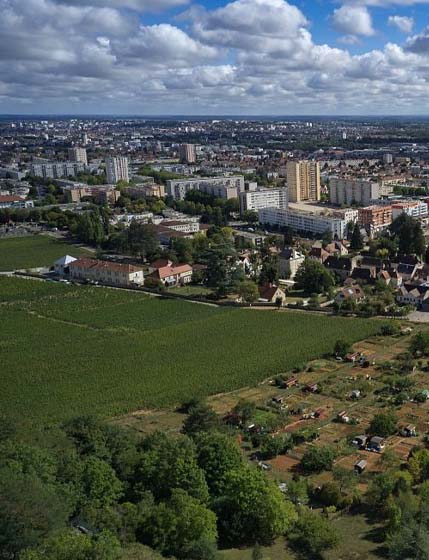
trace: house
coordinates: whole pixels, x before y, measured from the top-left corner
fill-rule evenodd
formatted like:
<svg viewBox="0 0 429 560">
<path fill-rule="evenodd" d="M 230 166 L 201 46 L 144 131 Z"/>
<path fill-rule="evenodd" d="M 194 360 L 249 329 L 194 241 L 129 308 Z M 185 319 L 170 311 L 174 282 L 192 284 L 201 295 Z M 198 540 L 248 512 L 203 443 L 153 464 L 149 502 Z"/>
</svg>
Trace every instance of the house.
<svg viewBox="0 0 429 560">
<path fill-rule="evenodd" d="M 70 278 L 82 281 L 87 281 L 103 283 L 108 285 L 129 286 L 136 285 L 140 286 L 144 285 L 144 274 L 141 268 L 128 264 L 122 264 L 93 259 L 81 258 L 74 261 L 68 264 Z"/>
<path fill-rule="evenodd" d="M 363 460 L 358 461 L 354 466 L 354 471 L 358 474 L 362 474 L 365 470 L 367 466 L 367 461 L 362 459 Z"/>
<path fill-rule="evenodd" d="M 354 364 L 359 358 L 360 356 L 361 355 L 357 352 L 353 352 L 355 353 L 350 353 L 345 356 L 346 361 Z"/>
<path fill-rule="evenodd" d="M 192 266 L 187 264 L 180 264 L 174 265 L 171 260 L 163 259 L 159 259 L 151 264 L 149 269 L 151 272 L 150 277 L 159 281 L 166 286 L 176 286 L 189 284 L 192 280 L 193 270 Z"/>
<path fill-rule="evenodd" d="M 282 395 L 278 395 L 273 397 L 272 398 L 272 402 L 275 402 L 273 403 L 282 405 L 284 401 L 284 397 Z"/>
<path fill-rule="evenodd" d="M 319 242 L 312 246 L 311 250 L 308 256 L 311 260 L 312 259 L 316 260 L 323 264 L 330 255 L 322 246 L 323 245 Z"/>
<path fill-rule="evenodd" d="M 384 438 L 376 436 L 374 436 L 368 441 L 366 449 L 369 451 L 380 453 L 384 450 L 385 446 L 385 442 Z"/>
<path fill-rule="evenodd" d="M 357 436 L 351 441 L 352 445 L 361 449 L 364 449 L 367 443 L 368 439 L 369 438 L 365 435 L 359 435 L 361 436 Z"/>
<path fill-rule="evenodd" d="M 336 240 L 332 242 L 325 246 L 324 250 L 330 254 L 328 255 L 342 257 L 348 255 L 349 252 L 347 248 L 342 241 L 340 241 Z"/>
<path fill-rule="evenodd" d="M 69 266 L 71 263 L 76 261 L 77 259 L 69 255 L 65 255 L 59 259 L 54 263 L 54 270 L 56 274 L 61 276 L 68 275 L 69 273 Z"/>
<path fill-rule="evenodd" d="M 283 381 L 282 386 L 282 387 L 287 389 L 297 385 L 298 381 L 299 380 L 295 377 L 292 377 L 288 379 Z"/>
<path fill-rule="evenodd" d="M 407 284 L 401 286 L 398 291 L 396 297 L 397 303 L 408 305 L 412 305 L 419 308 L 426 304 L 427 306 L 429 303 L 428 301 L 429 297 L 429 285 L 413 285 Z"/>
<path fill-rule="evenodd" d="M 350 421 L 350 416 L 349 418 L 346 411 L 342 411 L 337 414 L 337 420 L 338 422 L 348 424 Z"/>
<path fill-rule="evenodd" d="M 305 255 L 291 247 L 287 247 L 278 255 L 279 261 L 279 274 L 280 278 L 294 279 L 300 266 L 305 262 Z"/>
<path fill-rule="evenodd" d="M 308 392 L 315 393 L 317 393 L 318 389 L 319 388 L 317 383 L 313 383 L 305 386 L 304 390 Z"/>
<path fill-rule="evenodd" d="M 356 400 L 360 398 L 361 396 L 361 391 L 359 390 L 353 390 L 350 395 L 351 398 Z"/>
<path fill-rule="evenodd" d="M 339 277 L 344 280 L 351 275 L 357 263 L 357 259 L 355 258 L 329 256 L 323 263 L 326 268 Z"/>
<path fill-rule="evenodd" d="M 357 266 L 353 271 L 351 277 L 356 283 L 365 284 L 369 284 L 374 283 L 377 277 L 377 269 L 374 267 L 368 268 L 370 267 L 365 267 Z"/>
<path fill-rule="evenodd" d="M 400 430 L 400 435 L 404 436 L 405 437 L 416 437 L 417 435 L 416 427 L 412 425 L 407 425 L 409 426 L 406 426 Z"/>
<path fill-rule="evenodd" d="M 259 295 L 260 293 L 259 301 L 269 303 L 276 303 L 281 302 L 282 306 L 286 298 L 285 293 L 279 287 L 272 285 L 267 285 L 259 287 Z"/>
<path fill-rule="evenodd" d="M 343 305 L 344 301 L 351 300 L 358 303 L 364 299 L 365 295 L 361 287 L 357 285 L 350 285 L 352 286 L 345 287 L 340 290 L 335 297 L 335 302 L 339 305 Z"/>
</svg>

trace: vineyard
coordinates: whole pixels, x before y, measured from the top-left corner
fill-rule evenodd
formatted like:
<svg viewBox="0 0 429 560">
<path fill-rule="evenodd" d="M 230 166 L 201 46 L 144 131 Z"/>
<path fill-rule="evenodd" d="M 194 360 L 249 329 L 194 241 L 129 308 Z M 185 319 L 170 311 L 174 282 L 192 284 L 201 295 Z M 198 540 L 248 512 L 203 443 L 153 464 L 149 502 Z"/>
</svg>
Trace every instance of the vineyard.
<svg viewBox="0 0 429 560">
<path fill-rule="evenodd" d="M 330 351 L 338 338 L 345 338 L 352 342 L 369 336 L 379 329 L 379 322 L 370 320 L 333 318 L 301 313 L 284 313 L 218 308 L 177 301 L 156 299 L 140 294 L 93 287 L 69 286 L 19 279 L 0 278 L 0 347 L 1 363 L 0 390 L 0 410 L 35 425 L 84 413 L 92 413 L 109 416 L 144 407 L 162 407 L 182 402 L 192 397 L 202 397 L 256 383 L 272 375 L 289 370 Z"/>
<path fill-rule="evenodd" d="M 34 268 L 46 266 L 51 266 L 57 259 L 66 254 L 70 254 L 76 257 L 83 256 L 89 256 L 89 252 L 85 250 L 51 237 L 40 235 L 35 236 L 21 237 L 16 237 L 0 239 L 0 271 L 7 271 Z"/>
</svg>

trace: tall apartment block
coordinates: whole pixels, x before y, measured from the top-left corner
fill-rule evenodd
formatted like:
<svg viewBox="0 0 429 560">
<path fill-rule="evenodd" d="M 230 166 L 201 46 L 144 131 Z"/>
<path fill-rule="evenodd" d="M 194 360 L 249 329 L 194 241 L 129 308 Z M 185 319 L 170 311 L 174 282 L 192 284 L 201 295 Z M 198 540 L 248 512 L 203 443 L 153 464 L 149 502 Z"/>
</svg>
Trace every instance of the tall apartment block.
<svg viewBox="0 0 429 560">
<path fill-rule="evenodd" d="M 120 156 L 116 157 L 110 157 L 106 158 L 106 168 L 107 182 L 110 184 L 116 184 L 120 181 L 130 182 L 129 181 L 128 162 L 128 158 Z"/>
<path fill-rule="evenodd" d="M 191 144 L 183 144 L 179 146 L 179 157 L 181 162 L 184 163 L 188 164 L 192 164 L 196 163 L 197 159 L 196 154 L 196 149 L 195 145 Z"/>
<path fill-rule="evenodd" d="M 289 192 L 289 202 L 314 201 L 319 201 L 321 197 L 320 172 L 320 167 L 319 162 L 301 161 L 299 162 L 288 162 L 286 168 L 287 183 Z"/>
<path fill-rule="evenodd" d="M 329 182 L 330 203 L 338 205 L 344 205 L 361 204 L 365 206 L 370 205 L 372 201 L 380 198 L 378 183 L 367 180 L 349 179 L 345 179 L 334 177 L 330 177 Z"/>
<path fill-rule="evenodd" d="M 86 165 L 88 164 L 86 148 L 76 147 L 74 147 L 69 149 L 68 150 L 69 161 L 75 162 L 82 163 Z"/>
</svg>

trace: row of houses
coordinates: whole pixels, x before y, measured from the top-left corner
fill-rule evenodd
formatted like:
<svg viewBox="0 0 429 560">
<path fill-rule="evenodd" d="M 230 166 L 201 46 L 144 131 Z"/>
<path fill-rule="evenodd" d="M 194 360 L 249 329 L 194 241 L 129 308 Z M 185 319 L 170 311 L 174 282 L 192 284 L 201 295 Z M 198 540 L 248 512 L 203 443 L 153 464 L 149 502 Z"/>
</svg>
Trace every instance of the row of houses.
<svg viewBox="0 0 429 560">
<path fill-rule="evenodd" d="M 125 264 L 96 259 L 82 258 L 77 259 L 69 255 L 66 255 L 54 263 L 54 272 L 59 276 L 78 281 L 86 281 L 103 284 L 119 286 L 142 286 L 145 284 L 145 275 L 142 267 L 137 266 L 130 264 Z M 158 281 L 165 286 L 171 286 L 184 285 L 190 283 L 192 279 L 193 270 L 192 266 L 185 264 L 174 265 L 171 261 L 163 260 L 158 260 L 149 267 L 149 273 L 146 278 L 151 278 Z"/>
</svg>

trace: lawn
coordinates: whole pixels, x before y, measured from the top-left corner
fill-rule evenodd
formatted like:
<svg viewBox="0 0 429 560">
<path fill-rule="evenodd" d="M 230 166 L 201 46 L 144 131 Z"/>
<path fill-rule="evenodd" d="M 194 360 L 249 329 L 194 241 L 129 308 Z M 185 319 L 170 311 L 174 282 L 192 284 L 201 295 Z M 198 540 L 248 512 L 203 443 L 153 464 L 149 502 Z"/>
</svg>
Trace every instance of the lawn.
<svg viewBox="0 0 429 560">
<path fill-rule="evenodd" d="M 375 320 L 336 318 L 293 312 L 265 312 L 204 306 L 183 301 L 164 300 L 140 294 L 102 288 L 60 285 L 16 278 L 0 278 L 0 351 L 1 357 L 0 408 L 7 413 L 35 425 L 85 413 L 112 416 L 140 408 L 173 406 L 195 396 L 202 397 L 255 384 L 270 376 L 287 371 L 332 350 L 335 341 L 341 337 L 351 342 L 366 338 L 378 330 L 379 322 Z"/>
<path fill-rule="evenodd" d="M 52 237 L 41 235 L 7 238 L 0 240 L 0 272 L 21 269 L 25 269 L 50 266 L 59 258 L 65 254 L 69 254 L 76 257 L 91 255 L 88 251 Z"/>
</svg>

